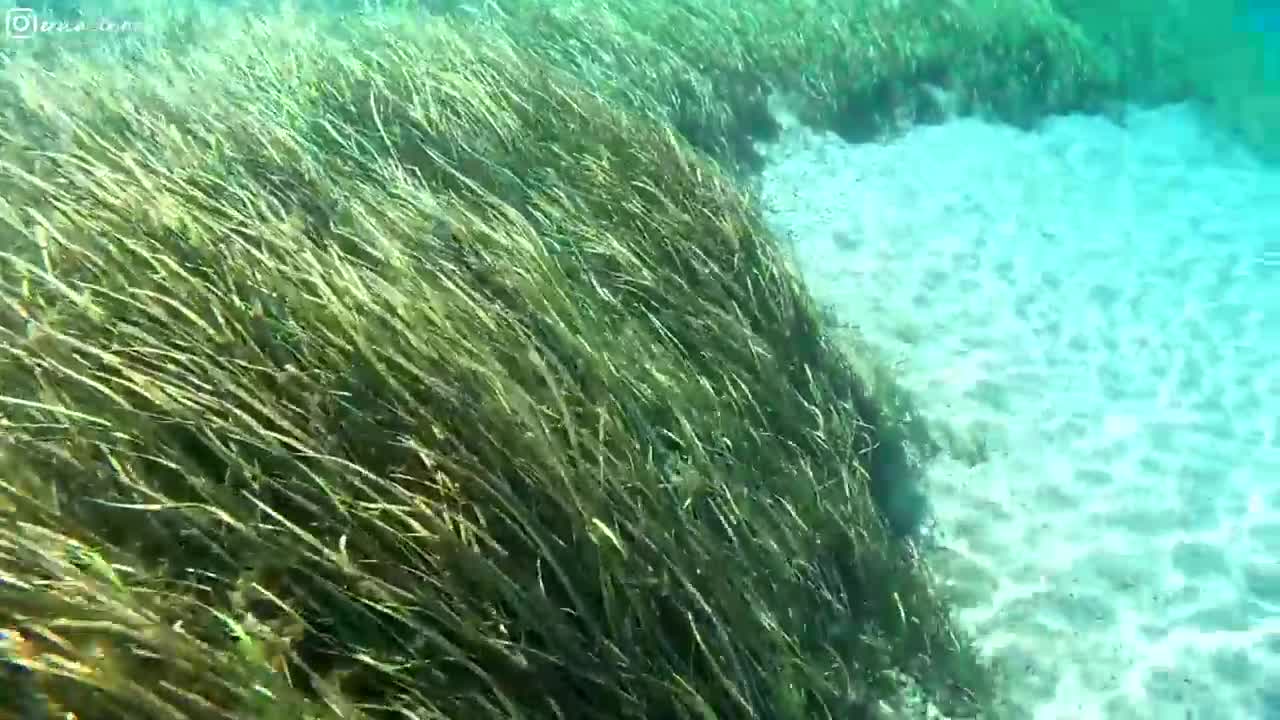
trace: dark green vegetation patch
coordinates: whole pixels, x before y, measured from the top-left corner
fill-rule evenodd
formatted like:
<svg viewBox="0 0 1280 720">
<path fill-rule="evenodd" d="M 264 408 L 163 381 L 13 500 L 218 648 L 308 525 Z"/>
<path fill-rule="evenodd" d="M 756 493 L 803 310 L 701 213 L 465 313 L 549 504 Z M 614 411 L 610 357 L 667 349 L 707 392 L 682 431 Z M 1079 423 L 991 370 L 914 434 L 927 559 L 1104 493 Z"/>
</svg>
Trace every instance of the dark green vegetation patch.
<svg viewBox="0 0 1280 720">
<path fill-rule="evenodd" d="M 729 180 L 663 123 L 618 108 L 492 29 L 408 16 L 400 23 L 348 22 L 341 32 L 292 19 L 222 24 L 198 49 L 139 48 L 128 64 L 66 63 L 52 75 L 16 60 L 0 78 L 0 503 L 0 626 L 9 627 L 5 666 L 21 679 L 9 700 L 77 711 L 84 720 L 167 718 L 853 718 L 912 684 L 951 715 L 974 714 L 993 699 L 990 682 L 909 548 L 890 537 L 871 498 L 897 479 L 867 470 L 892 465 L 876 438 L 880 412 L 822 326 L 759 219 Z"/>
<path fill-rule="evenodd" d="M 1051 113 L 1097 108 L 1117 90 L 1117 74 L 1079 29 L 1044 0 L 861 0 L 797 0 L 789 2 L 742 2 L 738 0 L 581 0 L 496 0 L 475 5 L 487 11 L 465 12 L 466 5 L 450 5 L 453 12 L 487 19 L 554 64 L 565 66 L 600 91 L 666 119 L 698 146 L 723 159 L 752 163 L 751 141 L 769 138 L 776 130 L 770 99 L 812 126 L 833 130 L 852 140 L 868 140 L 900 132 L 917 123 L 939 121 L 953 114 L 980 114 L 1026 126 Z"/>
</svg>

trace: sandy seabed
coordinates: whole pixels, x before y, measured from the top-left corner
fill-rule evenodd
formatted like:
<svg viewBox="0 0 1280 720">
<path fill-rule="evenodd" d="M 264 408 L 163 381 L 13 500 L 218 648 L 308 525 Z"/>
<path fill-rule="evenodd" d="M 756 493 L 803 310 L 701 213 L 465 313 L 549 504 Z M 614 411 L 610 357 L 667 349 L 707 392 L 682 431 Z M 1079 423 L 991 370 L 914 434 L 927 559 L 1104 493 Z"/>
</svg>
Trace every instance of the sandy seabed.
<svg viewBox="0 0 1280 720">
<path fill-rule="evenodd" d="M 796 265 L 817 298 L 859 329 L 892 362 L 928 414 L 980 439 L 988 459 L 972 466 L 946 456 L 929 466 L 926 480 L 932 501 L 933 561 L 958 601 L 959 618 L 1013 677 L 1012 704 L 1033 720 L 1280 720 L 1280 168 L 1262 165 L 1186 105 L 1130 110 L 1123 124 L 1095 116 L 1058 117 L 1029 132 L 969 118 L 918 129 L 889 144 L 855 145 L 796 126 L 769 147 L 759 190 L 770 223 L 793 244 Z"/>
</svg>

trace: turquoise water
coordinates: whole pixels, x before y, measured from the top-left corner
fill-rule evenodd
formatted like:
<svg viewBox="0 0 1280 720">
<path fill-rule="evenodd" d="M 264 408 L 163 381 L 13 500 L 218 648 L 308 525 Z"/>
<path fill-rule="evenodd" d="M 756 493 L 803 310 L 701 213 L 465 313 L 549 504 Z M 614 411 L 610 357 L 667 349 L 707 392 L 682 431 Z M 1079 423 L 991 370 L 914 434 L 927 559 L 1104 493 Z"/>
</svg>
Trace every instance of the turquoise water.
<svg viewBox="0 0 1280 720">
<path fill-rule="evenodd" d="M 986 449 L 980 462 L 961 462 L 958 448 L 925 469 L 930 507 L 923 545 L 956 600 L 957 614 L 991 658 L 1012 668 L 1014 712 L 1035 720 L 1246 720 L 1280 718 L 1280 405 L 1280 168 L 1195 98 L 1146 107 L 1124 105 L 1118 110 L 1053 115 L 1021 129 L 987 118 L 957 117 L 905 130 L 879 143 L 852 143 L 817 128 L 792 125 L 758 145 L 764 163 L 742 182 L 759 191 L 767 221 L 788 243 L 816 298 L 858 327 L 895 366 L 929 418 Z M 1242 36 L 1267 39 L 1265 76 L 1280 80 L 1280 3 L 1250 2 L 1238 13 Z M 78 2 L 42 3 L 44 17 L 71 18 L 86 12 Z"/>
<path fill-rule="evenodd" d="M 1246 32 L 1260 37 L 1263 45 L 1263 57 L 1265 77 L 1273 82 L 1280 82 L 1280 4 L 1272 0 L 1255 0 L 1247 5 L 1240 15 L 1242 25 Z"/>
<path fill-rule="evenodd" d="M 1241 13 L 1244 23 L 1250 31 L 1269 34 L 1280 34 L 1280 4 L 1272 0 L 1252 0 L 1246 3 Z"/>
</svg>

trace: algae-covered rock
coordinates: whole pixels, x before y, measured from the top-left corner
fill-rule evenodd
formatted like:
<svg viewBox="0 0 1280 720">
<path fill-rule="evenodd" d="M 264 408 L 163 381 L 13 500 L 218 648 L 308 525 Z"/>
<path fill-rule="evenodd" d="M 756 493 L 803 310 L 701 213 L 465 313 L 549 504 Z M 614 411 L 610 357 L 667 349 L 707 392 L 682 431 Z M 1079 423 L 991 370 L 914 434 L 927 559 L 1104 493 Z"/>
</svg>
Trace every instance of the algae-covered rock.
<svg viewBox="0 0 1280 720">
<path fill-rule="evenodd" d="M 199 48 L 137 47 L 129 65 L 59 56 L 55 73 L 18 58 L 1 72 L 0 171 L 0 626 L 20 629 L 35 649 L 27 663 L 50 702 L 86 718 L 849 718 L 900 695 L 905 679 L 949 715 L 975 714 L 993 699 L 991 684 L 909 547 L 892 538 L 873 501 L 873 488 L 902 480 L 881 471 L 876 397 L 827 338 L 817 313 L 746 198 L 667 124 L 618 106 L 494 29 L 422 16 L 369 16 L 334 27 L 294 17 L 242 21 L 225 15 Z"/>
</svg>

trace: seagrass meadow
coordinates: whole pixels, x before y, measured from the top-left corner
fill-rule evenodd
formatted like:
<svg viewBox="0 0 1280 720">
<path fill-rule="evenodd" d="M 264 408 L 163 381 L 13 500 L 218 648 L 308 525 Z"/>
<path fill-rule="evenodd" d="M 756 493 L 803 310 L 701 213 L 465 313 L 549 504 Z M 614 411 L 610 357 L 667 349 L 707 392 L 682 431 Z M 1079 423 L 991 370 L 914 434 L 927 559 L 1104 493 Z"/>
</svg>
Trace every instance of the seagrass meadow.
<svg viewBox="0 0 1280 720">
<path fill-rule="evenodd" d="M 992 687 L 907 544 L 894 540 L 873 503 L 874 472 L 895 465 L 890 418 L 824 333 L 817 314 L 736 185 L 659 120 L 618 108 L 491 28 L 423 16 L 333 24 L 297 16 L 225 24 L 199 49 L 133 48 L 129 65 L 52 57 L 12 61 L 3 77 L 2 262 L 0 624 L 10 629 L 8 704 L 89 718 L 750 718 L 853 717 L 896 699 L 905 685 L 949 713 L 972 714 L 990 701 Z"/>
<path fill-rule="evenodd" d="M 998 716 L 1000 672 L 978 659 L 912 542 L 913 466 L 939 445 L 879 362 L 824 320 L 741 187 L 757 141 L 777 131 L 769 103 L 783 100 L 807 122 L 864 139 L 953 112 L 979 112 L 1026 123 L 1047 112 L 1095 107 L 1119 88 L 1119 77 L 1085 34 L 1043 2 L 927 3 L 791 3 L 758 14 L 736 4 L 501 2 L 371 11 L 295 6 L 250 16 L 241 5 L 115 3 L 108 14 L 142 18 L 142 32 L 106 39 L 81 32 L 5 46 L 0 77 L 0 662 L 0 717 L 25 720 L 638 718 L 761 719 Z"/>
</svg>

